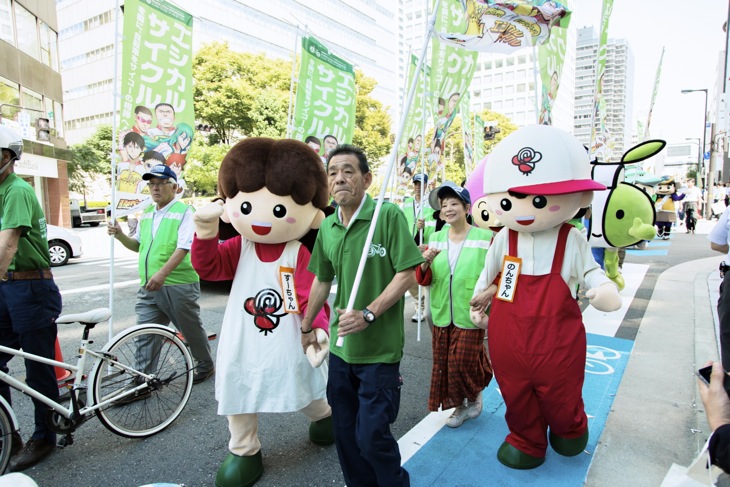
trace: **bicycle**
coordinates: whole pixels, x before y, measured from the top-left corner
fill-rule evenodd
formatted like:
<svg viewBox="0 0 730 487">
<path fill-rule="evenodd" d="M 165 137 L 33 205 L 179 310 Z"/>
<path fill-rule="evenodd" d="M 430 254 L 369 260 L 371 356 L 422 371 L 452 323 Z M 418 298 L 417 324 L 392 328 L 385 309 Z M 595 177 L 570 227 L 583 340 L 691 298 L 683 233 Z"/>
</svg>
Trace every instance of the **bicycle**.
<svg viewBox="0 0 730 487">
<path fill-rule="evenodd" d="M 127 438 L 145 438 L 164 430 L 180 415 L 190 396 L 193 383 L 193 363 L 189 350 L 173 329 L 162 325 L 144 324 L 131 327 L 117 334 L 99 351 L 89 349 L 89 332 L 98 324 L 109 320 L 111 313 L 108 308 L 99 308 L 82 313 L 63 315 L 56 320 L 57 324 L 79 323 L 84 326 L 76 365 L 49 359 L 3 346 L 0 351 L 70 371 L 74 380 L 68 379 L 69 390 L 56 402 L 0 370 L 0 380 L 49 406 L 47 421 L 52 431 L 65 436 L 58 442 L 61 447 L 73 444 L 73 434 L 78 427 L 93 416 L 97 416 L 103 425 L 113 433 Z M 18 422 L 10 405 L 0 396 L 0 476 L 9 464 L 13 433 L 18 432 Z M 96 358 L 89 375 L 84 374 L 87 356 Z M 89 386 L 91 392 L 89 404 L 87 405 Z"/>
</svg>

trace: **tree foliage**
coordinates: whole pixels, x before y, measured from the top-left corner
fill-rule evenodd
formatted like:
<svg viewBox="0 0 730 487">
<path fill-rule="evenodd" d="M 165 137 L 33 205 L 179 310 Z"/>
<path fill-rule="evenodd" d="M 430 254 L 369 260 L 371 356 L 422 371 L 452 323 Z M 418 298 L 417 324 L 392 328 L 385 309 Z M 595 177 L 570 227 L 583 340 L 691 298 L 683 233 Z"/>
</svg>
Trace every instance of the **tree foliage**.
<svg viewBox="0 0 730 487">
<path fill-rule="evenodd" d="M 194 105 L 197 119 L 213 128 L 210 138 L 211 143 L 221 142 L 229 144 L 242 137 L 260 135 L 281 137 L 285 134 L 291 72 L 291 63 L 285 60 L 267 58 L 264 54 L 249 53 L 232 51 L 226 43 L 215 42 L 201 47 L 193 59 L 194 97 Z"/>
<path fill-rule="evenodd" d="M 112 127 L 108 125 L 103 125 L 90 137 L 85 142 L 71 146 L 72 157 L 67 166 L 69 186 L 69 190 L 85 195 L 88 187 L 92 180 L 100 176 L 105 176 L 108 182 L 111 178 Z"/>
<path fill-rule="evenodd" d="M 220 144 L 210 145 L 203 137 L 197 136 L 194 140 L 186 158 L 184 177 L 190 191 L 196 194 L 207 196 L 213 196 L 218 194 L 217 186 L 218 182 L 218 173 L 222 160 L 230 149 L 230 145 Z"/>
<path fill-rule="evenodd" d="M 382 103 L 370 96 L 377 83 L 374 79 L 364 75 L 360 70 L 356 70 L 355 78 L 357 90 L 355 129 L 353 136 L 353 144 L 363 149 L 373 169 L 377 169 L 385 156 L 390 152 L 392 145 L 390 134 L 391 128 L 391 118 L 383 108 Z"/>
</svg>

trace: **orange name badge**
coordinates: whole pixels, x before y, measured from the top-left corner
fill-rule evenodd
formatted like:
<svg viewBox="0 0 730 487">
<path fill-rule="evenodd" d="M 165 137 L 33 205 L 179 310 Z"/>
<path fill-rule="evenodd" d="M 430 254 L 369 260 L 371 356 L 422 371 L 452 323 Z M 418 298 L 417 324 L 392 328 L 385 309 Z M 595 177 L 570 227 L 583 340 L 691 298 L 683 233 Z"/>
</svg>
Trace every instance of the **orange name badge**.
<svg viewBox="0 0 730 487">
<path fill-rule="evenodd" d="M 280 280 L 282 288 L 283 304 L 285 313 L 299 314 L 301 312 L 298 301 L 294 281 L 294 274 L 295 270 L 293 268 L 285 267 L 280 267 L 279 271 L 280 275 Z"/>
<path fill-rule="evenodd" d="M 509 302 L 513 302 L 515 294 L 518 279 L 521 269 L 522 261 L 519 257 L 504 256 L 503 264 L 498 291 L 496 297 L 500 300 Z"/>
</svg>

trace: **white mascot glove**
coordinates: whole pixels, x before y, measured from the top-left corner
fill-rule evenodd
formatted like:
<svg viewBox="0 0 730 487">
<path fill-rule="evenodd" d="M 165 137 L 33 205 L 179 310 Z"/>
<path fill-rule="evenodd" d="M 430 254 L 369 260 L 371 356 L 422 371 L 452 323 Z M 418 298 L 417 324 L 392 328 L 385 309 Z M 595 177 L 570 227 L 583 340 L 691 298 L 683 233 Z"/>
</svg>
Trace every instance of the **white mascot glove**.
<svg viewBox="0 0 730 487">
<path fill-rule="evenodd" d="M 590 304 L 600 311 L 607 312 L 611 312 L 620 309 L 622 302 L 616 285 L 612 282 L 607 282 L 597 287 L 591 289 L 586 292 L 586 296 L 589 300 Z"/>
<path fill-rule="evenodd" d="M 307 358 L 312 366 L 312 367 L 317 368 L 323 363 L 327 356 L 329 349 L 329 338 L 327 332 L 320 328 L 314 328 L 314 333 L 321 348 L 319 352 L 316 352 L 313 346 L 307 347 L 306 354 Z"/>
<path fill-rule="evenodd" d="M 196 233 L 199 239 L 210 239 L 215 238 L 218 233 L 219 223 L 220 218 L 224 211 L 223 201 L 215 201 L 207 204 L 195 212 L 193 218 L 196 228 Z"/>
</svg>

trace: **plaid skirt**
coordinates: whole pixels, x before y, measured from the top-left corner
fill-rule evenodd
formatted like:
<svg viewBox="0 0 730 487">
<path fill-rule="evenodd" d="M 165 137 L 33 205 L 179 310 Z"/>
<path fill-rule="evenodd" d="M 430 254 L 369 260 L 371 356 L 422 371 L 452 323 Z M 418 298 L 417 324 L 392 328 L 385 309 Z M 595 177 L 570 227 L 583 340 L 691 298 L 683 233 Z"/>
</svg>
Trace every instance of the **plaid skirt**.
<svg viewBox="0 0 730 487">
<path fill-rule="evenodd" d="M 438 411 L 439 407 L 446 410 L 463 404 L 465 398 L 471 401 L 475 401 L 479 393 L 485 389 L 492 379 L 493 375 L 486 348 L 484 344 L 485 330 L 481 329 L 462 329 L 451 324 L 446 327 L 434 326 L 433 331 L 432 344 L 433 366 L 428 407 L 430 411 Z"/>
</svg>

